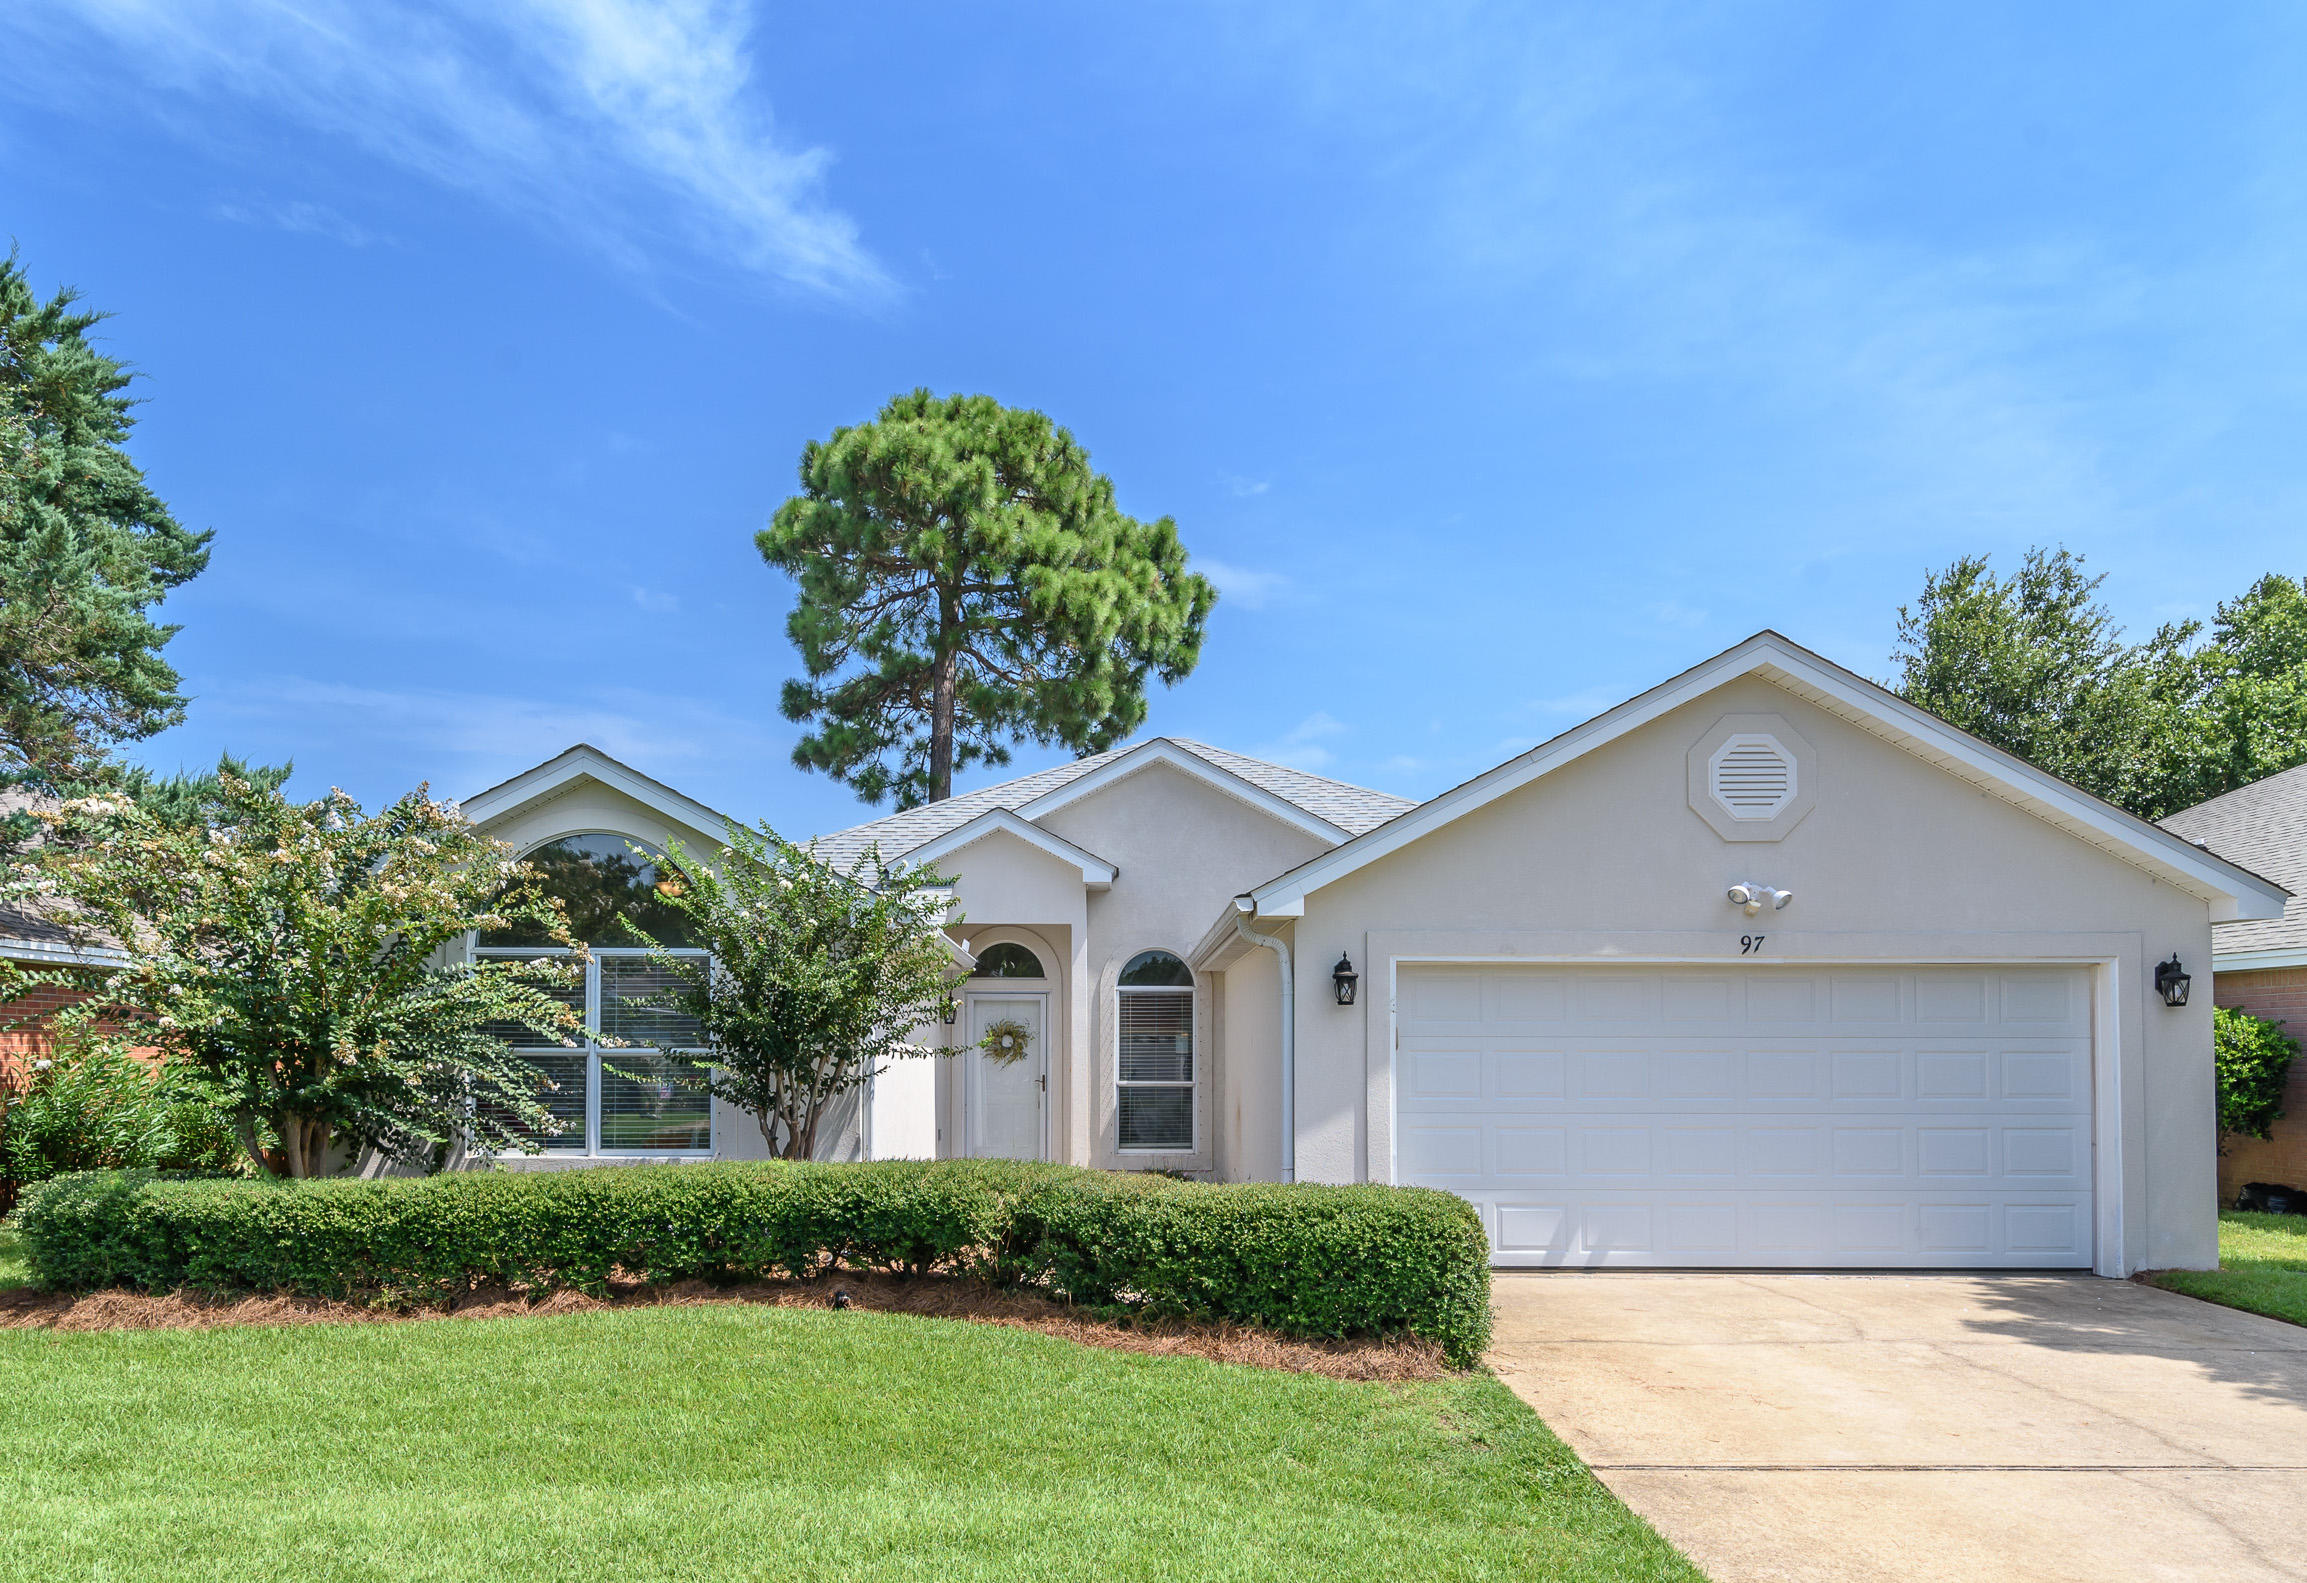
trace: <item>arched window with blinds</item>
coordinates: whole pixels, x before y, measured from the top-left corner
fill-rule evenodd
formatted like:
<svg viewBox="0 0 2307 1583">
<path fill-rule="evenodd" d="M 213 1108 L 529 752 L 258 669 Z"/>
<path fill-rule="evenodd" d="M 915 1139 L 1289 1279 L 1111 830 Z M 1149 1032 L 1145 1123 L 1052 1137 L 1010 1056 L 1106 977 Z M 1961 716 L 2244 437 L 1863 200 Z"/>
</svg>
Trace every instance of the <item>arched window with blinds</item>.
<svg viewBox="0 0 2307 1583">
<path fill-rule="evenodd" d="M 1124 1152 L 1188 1152 L 1194 1148 L 1194 992 L 1191 972 L 1179 958 L 1167 951 L 1149 950 L 1134 956 L 1121 972 L 1117 988 L 1118 1046 L 1117 1092 L 1118 1148 Z"/>
</svg>

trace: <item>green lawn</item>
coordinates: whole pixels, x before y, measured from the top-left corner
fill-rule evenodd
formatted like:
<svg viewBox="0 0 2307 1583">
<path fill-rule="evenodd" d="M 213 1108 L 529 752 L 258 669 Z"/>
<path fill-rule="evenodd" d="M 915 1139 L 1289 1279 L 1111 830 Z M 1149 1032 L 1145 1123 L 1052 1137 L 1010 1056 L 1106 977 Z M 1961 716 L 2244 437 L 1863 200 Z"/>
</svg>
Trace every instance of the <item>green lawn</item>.
<svg viewBox="0 0 2307 1583">
<path fill-rule="evenodd" d="M 1601 1487 L 1508 1391 L 1486 1376 L 1412 1386 L 1375 1385 L 1098 1350 L 1016 1330 L 873 1313 L 714 1305 L 526 1319 L 158 1332 L 0 1332 L 0 1577 L 135 1579 L 718 1579 L 722 1578 L 961 1579 L 1675 1579 L 1700 1576 Z"/>
<path fill-rule="evenodd" d="M 2156 1283 L 2174 1291 L 2307 1326 L 2307 1216 L 2227 1212 L 2220 1216 L 2220 1269 L 2216 1271 L 2166 1271 L 2154 1277 Z"/>
</svg>

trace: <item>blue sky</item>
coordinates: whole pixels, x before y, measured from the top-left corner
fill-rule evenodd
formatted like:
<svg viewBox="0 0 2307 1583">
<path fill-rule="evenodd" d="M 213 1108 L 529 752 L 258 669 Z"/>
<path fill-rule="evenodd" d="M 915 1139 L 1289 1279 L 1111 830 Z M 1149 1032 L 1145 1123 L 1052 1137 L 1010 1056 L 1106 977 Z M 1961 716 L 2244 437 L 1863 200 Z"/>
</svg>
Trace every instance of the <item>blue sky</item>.
<svg viewBox="0 0 2307 1583">
<path fill-rule="evenodd" d="M 1136 515 L 1168 515 L 1223 594 L 1197 674 L 1153 699 L 1149 725 L 1417 796 L 1440 790 L 1768 624 L 1869 675 L 1885 675 L 1897 605 L 1956 554 L 2061 542 L 2088 555 L 2133 628 L 2209 611 L 2266 570 L 2306 571 L 2307 15 L 2282 5 L 1061 5 L 751 7 L 676 0 L 17 0 L 0 11 L 0 218 L 42 289 L 69 281 L 114 314 L 109 344 L 144 371 L 137 456 L 184 521 L 217 530 L 212 570 L 170 602 L 190 719 L 138 751 L 154 765 L 293 756 L 303 791 L 470 793 L 582 737 L 730 812 L 803 834 L 870 816 L 844 789 L 788 765 L 786 584 L 760 564 L 750 537 L 790 489 L 801 444 L 919 384 L 1039 407 L 1073 429 Z"/>
</svg>

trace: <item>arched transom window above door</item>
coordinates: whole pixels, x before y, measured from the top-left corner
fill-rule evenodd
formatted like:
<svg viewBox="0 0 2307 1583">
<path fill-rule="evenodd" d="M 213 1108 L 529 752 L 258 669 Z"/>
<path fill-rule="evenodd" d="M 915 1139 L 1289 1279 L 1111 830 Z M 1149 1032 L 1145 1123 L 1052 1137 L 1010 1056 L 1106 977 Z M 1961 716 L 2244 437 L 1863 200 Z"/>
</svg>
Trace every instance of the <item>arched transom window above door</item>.
<svg viewBox="0 0 2307 1583">
<path fill-rule="evenodd" d="M 1001 942 L 990 945 L 975 953 L 976 965 L 972 971 L 972 977 L 1011 978 L 1041 978 L 1046 976 L 1042 961 L 1029 947 L 1013 942 Z"/>
<path fill-rule="evenodd" d="M 1194 1149 L 1194 995 L 1192 974 L 1181 959 L 1167 951 L 1149 950 L 1133 956 L 1120 973 L 1117 988 L 1117 1144 L 1121 1151 L 1178 1153 Z"/>
</svg>

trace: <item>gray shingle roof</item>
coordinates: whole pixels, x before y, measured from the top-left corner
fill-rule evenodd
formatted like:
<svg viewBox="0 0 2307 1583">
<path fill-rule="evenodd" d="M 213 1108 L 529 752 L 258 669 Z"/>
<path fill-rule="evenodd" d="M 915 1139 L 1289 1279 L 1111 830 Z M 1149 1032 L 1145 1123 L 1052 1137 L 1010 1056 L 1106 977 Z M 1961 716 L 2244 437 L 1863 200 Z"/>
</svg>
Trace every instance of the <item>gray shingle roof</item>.
<svg viewBox="0 0 2307 1583">
<path fill-rule="evenodd" d="M 1133 744 L 816 838 L 819 854 L 843 869 L 862 857 L 868 846 L 878 845 L 883 858 L 894 858 L 997 808 L 1016 809 L 1130 753 L 1143 744 Z M 1414 801 L 1179 738 L 1161 738 L 1216 767 L 1337 826 L 1353 837 L 1415 806 Z"/>
<path fill-rule="evenodd" d="M 2215 925 L 2215 948 L 2221 953 L 2307 948 L 2307 850 L 2307 764 L 2247 785 L 2160 820 L 2161 826 L 2293 891 L 2281 920 L 2245 921 Z"/>
</svg>

